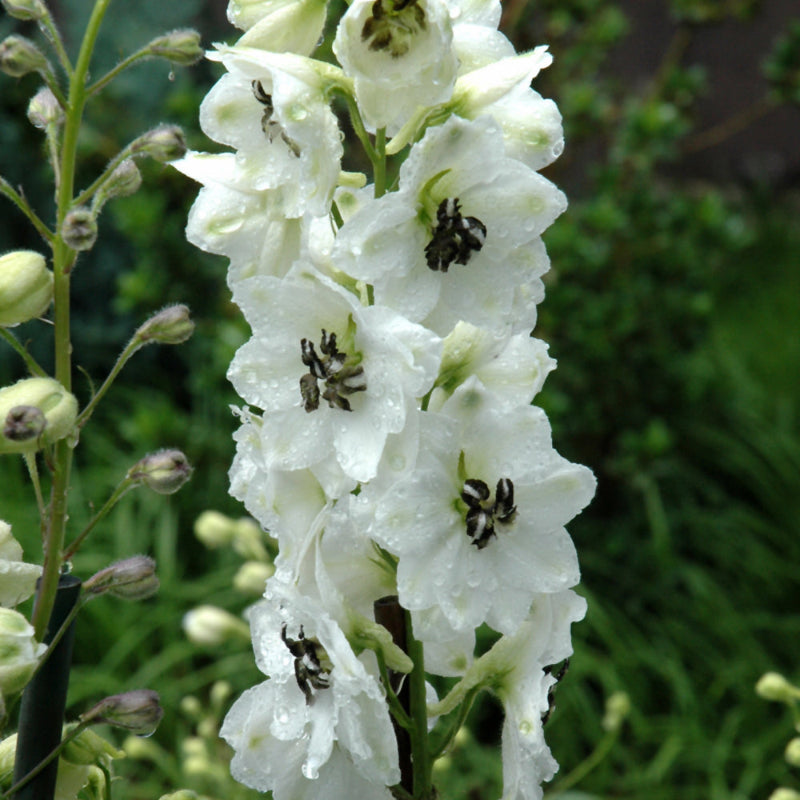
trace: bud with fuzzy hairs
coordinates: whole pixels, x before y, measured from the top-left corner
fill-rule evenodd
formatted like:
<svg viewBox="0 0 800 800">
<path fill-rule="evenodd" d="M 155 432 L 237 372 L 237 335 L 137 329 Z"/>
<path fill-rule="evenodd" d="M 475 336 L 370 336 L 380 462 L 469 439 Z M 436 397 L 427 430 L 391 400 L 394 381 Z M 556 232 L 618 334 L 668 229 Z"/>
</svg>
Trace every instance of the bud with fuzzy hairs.
<svg viewBox="0 0 800 800">
<path fill-rule="evenodd" d="M 1 0 L 3 8 L 11 17 L 22 20 L 31 21 L 38 21 L 44 18 L 47 13 L 46 7 L 41 0 Z"/>
<path fill-rule="evenodd" d="M 140 555 L 121 560 L 100 571 L 84 582 L 84 589 L 88 594 L 97 595 L 107 593 L 122 599 L 137 600 L 145 599 L 155 594 L 159 587 L 159 582 L 155 573 L 156 563 L 152 558 Z"/>
<path fill-rule="evenodd" d="M 27 38 L 16 35 L 10 35 L 0 43 L 0 70 L 12 77 L 21 77 L 29 73 L 40 71 L 47 67 L 47 60 L 43 53 Z"/>
<path fill-rule="evenodd" d="M 196 63 L 203 58 L 204 52 L 200 44 L 200 35 L 197 31 L 190 29 L 179 29 L 158 37 L 150 42 L 147 49 L 151 55 L 164 58 L 175 64 L 182 66 L 189 66 Z"/>
<path fill-rule="evenodd" d="M 95 245 L 98 233 L 98 227 L 95 212 L 88 208 L 80 206 L 72 209 L 66 214 L 61 230 L 62 237 L 67 246 L 76 251 L 88 251 Z"/>
<path fill-rule="evenodd" d="M 164 713 L 157 692 L 150 690 L 135 690 L 107 697 L 80 716 L 81 722 L 101 723 L 124 729 L 141 736 L 148 736 L 154 733 Z"/>
<path fill-rule="evenodd" d="M 160 494 L 172 494 L 178 491 L 191 477 L 192 469 L 186 457 L 181 451 L 173 449 L 165 449 L 146 455 L 128 471 L 127 479 L 144 485 Z"/>
<path fill-rule="evenodd" d="M 182 304 L 176 304 L 165 308 L 155 314 L 139 327 L 132 338 L 142 344 L 154 343 L 175 345 L 180 344 L 188 340 L 194 331 L 195 325 L 190 316 L 189 308 Z"/>
<path fill-rule="evenodd" d="M 184 135 L 180 127 L 173 125 L 160 125 L 134 140 L 129 147 L 131 154 L 135 156 L 147 156 L 161 163 L 165 163 L 182 157 L 187 153 L 187 148 Z"/>
<path fill-rule="evenodd" d="M 27 114 L 29 121 L 37 128 L 45 130 L 52 125 L 59 125 L 63 123 L 65 117 L 64 112 L 53 92 L 47 87 L 42 87 L 33 97 L 29 103 Z"/>
</svg>

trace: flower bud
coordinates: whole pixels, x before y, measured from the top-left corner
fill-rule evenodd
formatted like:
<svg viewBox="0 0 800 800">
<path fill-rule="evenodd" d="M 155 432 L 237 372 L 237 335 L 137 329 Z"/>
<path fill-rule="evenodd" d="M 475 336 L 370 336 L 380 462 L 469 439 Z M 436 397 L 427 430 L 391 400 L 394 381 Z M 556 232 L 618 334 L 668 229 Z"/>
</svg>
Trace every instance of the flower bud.
<svg viewBox="0 0 800 800">
<path fill-rule="evenodd" d="M 121 758 L 125 757 L 125 752 L 116 748 L 108 741 L 90 729 L 84 729 L 75 737 L 67 741 L 64 746 L 61 755 L 63 759 L 73 764 L 87 766 L 97 763 L 99 759 L 112 758 Z M 64 732 L 68 733 L 70 727 L 74 727 L 74 723 L 72 726 L 65 726 Z"/>
<path fill-rule="evenodd" d="M 263 594 L 267 579 L 274 574 L 275 569 L 273 564 L 259 561 L 246 561 L 238 570 L 233 579 L 233 585 L 236 590 L 249 595 L 260 596 Z"/>
<path fill-rule="evenodd" d="M 607 731 L 618 731 L 626 717 L 630 714 L 631 704 L 628 694 L 624 692 L 618 691 L 609 696 L 605 705 L 605 713 L 601 723 L 603 728 Z"/>
<path fill-rule="evenodd" d="M 123 599 L 136 600 L 145 599 L 155 594 L 159 587 L 159 582 L 155 572 L 156 564 L 152 558 L 145 556 L 135 556 L 117 562 L 100 571 L 84 582 L 84 590 L 95 596 L 107 592 L 113 596 Z"/>
<path fill-rule="evenodd" d="M 187 66 L 197 63 L 204 55 L 204 51 L 200 45 L 200 35 L 197 31 L 190 29 L 179 29 L 166 34 L 151 41 L 147 48 L 153 56 L 161 57 L 181 66 Z"/>
<path fill-rule="evenodd" d="M 206 646 L 218 646 L 232 639 L 238 639 L 244 642 L 250 641 L 250 628 L 243 620 L 220 608 L 209 605 L 202 605 L 186 613 L 183 618 L 183 629 L 190 641 L 197 645 Z"/>
<path fill-rule="evenodd" d="M 27 683 L 37 664 L 39 659 L 46 650 L 46 646 L 36 641 L 34 629 L 23 615 L 16 611 L 6 608 L 0 608 L 0 694 L 7 695 L 20 691 Z"/>
<path fill-rule="evenodd" d="M 67 212 L 62 226 L 61 233 L 63 240 L 72 250 L 81 251 L 88 251 L 94 246 L 98 233 L 98 228 L 95 213 L 87 207 L 77 207 Z"/>
<path fill-rule="evenodd" d="M 3 425 L 3 433 L 0 437 L 0 453 L 15 453 L 34 452 L 45 444 L 51 443 L 67 436 L 73 429 L 78 409 L 77 400 L 56 380 L 43 377 L 22 379 L 15 384 L 0 389 L 0 419 Z M 34 407 L 39 409 L 44 416 L 46 424 L 40 436 L 20 441 L 15 441 L 4 434 L 9 424 L 8 416 L 15 417 L 20 407 Z"/>
<path fill-rule="evenodd" d="M 236 553 L 246 559 L 265 561 L 270 557 L 264 545 L 264 534 L 259 525 L 250 517 L 243 517 L 235 520 L 235 531 L 233 541 L 233 547 Z"/>
<path fill-rule="evenodd" d="M 235 26 L 248 31 L 236 44 L 277 52 L 289 52 L 309 56 L 316 47 L 322 35 L 326 16 L 326 0 L 230 0 L 227 10 L 228 18 Z"/>
<path fill-rule="evenodd" d="M 47 60 L 43 53 L 30 41 L 24 37 L 16 35 L 10 35 L 0 43 L 0 71 L 4 72 L 12 77 L 21 77 L 29 73 L 44 69 L 47 65 Z"/>
<path fill-rule="evenodd" d="M 64 112 L 55 96 L 49 88 L 43 86 L 34 96 L 31 100 L 28 107 L 27 114 L 29 121 L 36 127 L 42 130 L 46 130 L 51 125 L 60 125 L 64 120 Z"/>
<path fill-rule="evenodd" d="M 43 19 L 47 13 L 46 8 L 42 0 L 0 0 L 5 10 L 10 16 L 20 20 L 35 21 Z"/>
<path fill-rule="evenodd" d="M 95 724 L 105 724 L 124 729 L 141 736 L 148 736 L 154 733 L 164 713 L 160 705 L 158 693 L 151 690 L 135 690 L 107 697 L 98 703 L 80 717 L 82 722 L 90 721 Z"/>
<path fill-rule="evenodd" d="M 224 680 L 218 680 L 211 686 L 209 698 L 212 708 L 217 709 L 221 709 L 227 702 L 233 692 L 233 688 L 229 682 Z"/>
<path fill-rule="evenodd" d="M 16 442 L 22 442 L 40 437 L 46 426 L 46 420 L 41 410 L 33 406 L 17 406 L 9 410 L 4 423 L 3 434 L 7 439 Z"/>
<path fill-rule="evenodd" d="M 778 673 L 774 672 L 768 672 L 763 675 L 757 683 L 755 689 L 757 694 L 761 697 L 767 700 L 789 703 L 794 702 L 800 695 L 800 689 L 794 686 L 784 677 Z"/>
<path fill-rule="evenodd" d="M 800 767 L 800 737 L 795 737 L 789 741 L 785 749 L 784 754 L 785 759 L 792 767 Z"/>
<path fill-rule="evenodd" d="M 132 195 L 140 188 L 142 181 L 141 174 L 133 159 L 129 158 L 121 162 L 112 172 L 108 178 L 102 185 L 98 191 L 93 204 L 95 211 L 103 206 L 107 201 L 116 197 L 123 197 Z"/>
<path fill-rule="evenodd" d="M 141 155 L 148 156 L 161 163 L 172 161 L 184 156 L 187 151 L 185 138 L 180 127 L 172 125 L 160 125 L 139 137 L 130 144 L 130 151 L 134 156 Z"/>
<path fill-rule="evenodd" d="M 236 532 L 236 521 L 214 510 L 206 510 L 200 514 L 195 521 L 194 528 L 195 536 L 208 548 L 213 549 L 231 544 Z"/>
<path fill-rule="evenodd" d="M 785 787 L 779 787 L 773 791 L 767 800 L 800 800 L 800 793 Z"/>
<path fill-rule="evenodd" d="M 165 449 L 145 456 L 130 469 L 127 478 L 143 484 L 160 494 L 171 494 L 177 492 L 190 478 L 192 470 L 185 455 L 180 450 L 169 450 Z"/>
<path fill-rule="evenodd" d="M 198 796 L 197 793 L 192 790 L 186 789 L 182 789 L 168 794 L 162 795 L 158 800 L 197 800 Z"/>
<path fill-rule="evenodd" d="M 53 275 L 47 268 L 44 257 L 35 251 L 19 250 L 0 256 L 0 327 L 9 327 L 39 317 L 46 311 L 52 300 L 53 294 Z"/>
<path fill-rule="evenodd" d="M 178 304 L 164 308 L 141 325 L 133 337 L 143 344 L 154 343 L 175 345 L 187 341 L 191 336 L 195 328 L 194 322 L 190 318 L 190 312 L 186 305 Z"/>
</svg>

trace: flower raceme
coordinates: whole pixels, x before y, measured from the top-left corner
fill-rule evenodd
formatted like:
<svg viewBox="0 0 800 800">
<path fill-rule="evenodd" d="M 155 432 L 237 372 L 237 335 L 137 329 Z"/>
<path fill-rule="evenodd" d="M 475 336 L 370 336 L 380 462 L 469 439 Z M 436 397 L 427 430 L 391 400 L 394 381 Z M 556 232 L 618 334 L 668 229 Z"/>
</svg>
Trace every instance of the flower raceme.
<svg viewBox="0 0 800 800">
<path fill-rule="evenodd" d="M 228 285 L 252 331 L 227 373 L 243 402 L 230 476 L 231 492 L 279 543 L 274 572 L 249 617 L 257 665 L 268 679 L 238 698 L 221 731 L 236 752 L 231 767 L 235 778 L 280 800 L 298 797 L 389 797 L 391 791 L 420 799 L 432 797 L 426 714 L 448 713 L 483 689 L 495 692 L 504 704 L 504 799 L 538 798 L 557 767 L 542 737 L 556 663 L 570 655 L 569 626 L 583 616 L 585 603 L 570 590 L 579 580 L 578 557 L 565 525 L 589 503 L 596 485 L 591 471 L 557 455 L 545 413 L 531 404 L 555 364 L 542 341 L 530 337 L 549 262 L 541 234 L 567 208 L 563 193 L 537 172 L 564 148 L 559 109 L 531 88 L 531 80 L 553 60 L 544 46 L 520 55 L 498 29 L 499 0 L 354 0 L 336 25 L 332 46 L 338 65 L 314 58 L 326 11 L 324 0 L 230 0 L 229 19 L 245 31 L 243 38 L 208 55 L 227 70 L 202 103 L 200 118 L 205 134 L 233 151 L 185 154 L 174 166 L 203 185 L 189 218 L 187 236 L 197 246 L 229 258 Z M 368 618 L 375 602 L 400 608 L 403 632 L 389 632 Z M 460 679 L 442 702 L 426 701 L 425 673 Z M 344 163 L 372 165 L 371 175 L 342 172 L 346 129 L 364 152 Z M 485 657 L 474 658 L 475 629 L 485 623 L 496 631 L 499 641 Z M 391 721 L 408 732 L 412 756 L 399 753 Z M 408 669 L 409 699 L 401 702 L 395 692 Z"/>
</svg>

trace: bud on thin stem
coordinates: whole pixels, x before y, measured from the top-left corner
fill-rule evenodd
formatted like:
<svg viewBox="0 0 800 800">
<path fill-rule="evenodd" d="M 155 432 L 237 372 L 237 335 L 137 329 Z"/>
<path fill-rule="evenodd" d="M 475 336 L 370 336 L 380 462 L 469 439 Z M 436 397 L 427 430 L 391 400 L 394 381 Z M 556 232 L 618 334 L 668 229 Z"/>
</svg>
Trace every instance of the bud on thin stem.
<svg viewBox="0 0 800 800">
<path fill-rule="evenodd" d="M 92 202 L 92 211 L 96 215 L 105 203 L 114 198 L 133 195 L 140 188 L 142 181 L 141 174 L 133 159 L 129 158 L 124 160 L 115 167 L 100 186 Z"/>
<path fill-rule="evenodd" d="M 190 338 L 195 328 L 194 322 L 190 319 L 188 306 L 178 304 L 164 308 L 141 325 L 134 335 L 133 340 L 143 345 L 151 343 L 168 344 L 181 344 Z"/>
<path fill-rule="evenodd" d="M 53 92 L 48 87 L 42 87 L 31 100 L 28 107 L 27 114 L 29 121 L 36 127 L 42 130 L 45 130 L 52 125 L 59 125 L 63 123 L 64 119 L 64 112 Z"/>
<path fill-rule="evenodd" d="M 0 42 L 0 70 L 13 77 L 21 77 L 29 73 L 45 69 L 48 64 L 46 57 L 32 42 L 22 36 L 12 35 Z"/>
<path fill-rule="evenodd" d="M 84 207 L 76 207 L 69 211 L 65 216 L 61 232 L 62 237 L 67 246 L 76 251 L 83 251 L 90 250 L 95 244 L 98 233 L 98 228 L 95 214 L 91 209 Z"/>
<path fill-rule="evenodd" d="M 141 736 L 148 736 L 154 733 L 164 713 L 160 705 L 158 693 L 151 690 L 134 690 L 129 692 L 107 697 L 98 703 L 80 717 L 82 722 L 96 724 L 107 724 L 124 729 Z"/>
<path fill-rule="evenodd" d="M 164 58 L 177 65 L 188 66 L 196 63 L 203 58 L 204 52 L 200 45 L 200 35 L 197 31 L 190 29 L 179 29 L 158 37 L 150 42 L 146 49 L 150 55 Z"/>
<path fill-rule="evenodd" d="M 185 455 L 181 451 L 172 449 L 159 451 L 147 455 L 131 468 L 126 477 L 133 482 L 143 484 L 160 494 L 172 494 L 179 490 L 190 478 L 192 470 Z"/>
<path fill-rule="evenodd" d="M 159 582 L 155 572 L 156 564 L 152 558 L 145 556 L 135 556 L 117 562 L 100 571 L 84 582 L 84 590 L 93 595 L 108 593 L 121 599 L 138 600 L 145 599 L 155 594 L 159 587 Z"/>
<path fill-rule="evenodd" d="M 38 21 L 42 19 L 46 16 L 47 12 L 46 8 L 42 0 L 1 0 L 3 8 L 11 17 L 22 20 L 31 21 Z"/>
<path fill-rule="evenodd" d="M 151 130 L 134 140 L 129 147 L 130 151 L 133 156 L 141 155 L 150 157 L 161 163 L 165 163 L 182 157 L 186 153 L 187 149 L 184 135 L 180 127 L 172 125 L 162 125 Z"/>
</svg>

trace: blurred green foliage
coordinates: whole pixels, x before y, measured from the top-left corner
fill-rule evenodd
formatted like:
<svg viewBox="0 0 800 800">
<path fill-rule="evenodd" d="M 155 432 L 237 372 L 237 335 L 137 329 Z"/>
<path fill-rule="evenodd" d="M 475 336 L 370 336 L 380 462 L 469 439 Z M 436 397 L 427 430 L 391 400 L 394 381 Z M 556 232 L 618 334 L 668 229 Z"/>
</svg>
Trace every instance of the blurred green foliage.
<svg viewBox="0 0 800 800">
<path fill-rule="evenodd" d="M 551 417 L 557 449 L 598 473 L 598 498 L 570 528 L 581 556 L 589 614 L 574 630 L 576 655 L 560 689 L 546 735 L 565 774 L 582 762 L 602 737 L 603 701 L 620 688 L 631 696 L 633 714 L 611 754 L 579 786 L 587 797 L 724 800 L 764 797 L 780 782 L 793 784 L 781 756 L 788 721 L 752 692 L 760 673 L 775 668 L 797 678 L 800 615 L 790 603 L 800 560 L 800 338 L 797 334 L 800 240 L 798 187 L 701 182 L 681 176 L 680 161 L 697 130 L 696 111 L 711 88 L 702 69 L 681 59 L 691 36 L 704 26 L 759 13 L 757 2 L 663 1 L 677 25 L 675 39 L 647 84 L 638 87 L 607 67 L 611 50 L 631 33 L 624 7 L 610 0 L 542 0 L 507 4 L 508 33 L 519 44 L 548 42 L 559 57 L 535 87 L 558 102 L 565 119 L 568 152 L 546 173 L 570 195 L 570 209 L 545 236 L 553 265 L 536 332 L 561 364 L 538 400 Z M 208 785 L 181 770 L 181 745 L 197 726 L 181 709 L 181 698 L 192 693 L 205 704 L 215 680 L 230 679 L 235 695 L 260 679 L 248 652 L 200 652 L 181 635 L 180 618 L 192 606 L 209 601 L 238 612 L 245 603 L 230 587 L 238 561 L 232 553 L 207 553 L 191 535 L 192 520 L 207 507 L 242 514 L 225 492 L 235 424 L 227 406 L 238 401 L 223 377 L 232 354 L 247 334 L 224 284 L 225 264 L 185 244 L 182 229 L 197 188 L 168 168 L 146 166 L 142 191 L 108 206 L 98 247 L 77 266 L 74 318 L 76 360 L 97 385 L 136 325 L 167 302 L 187 302 L 199 327 L 192 341 L 178 348 L 148 348 L 137 356 L 83 435 L 87 462 L 78 462 L 71 509 L 78 527 L 142 453 L 167 445 L 182 448 L 196 467 L 192 482 L 174 498 L 132 493 L 74 561 L 77 573 L 89 575 L 115 558 L 145 551 L 157 557 L 163 590 L 143 606 L 98 599 L 80 619 L 71 704 L 78 711 L 104 694 L 147 685 L 160 691 L 167 714 L 155 740 L 162 749 L 153 769 L 123 763 L 116 798 L 149 797 L 184 786 L 217 796 L 250 794 L 229 784 Z M 91 112 L 83 150 L 86 183 L 130 139 L 161 121 L 182 124 L 196 149 L 210 147 L 197 129 L 197 107 L 216 75 L 208 64 L 172 75 L 168 66 L 153 61 L 110 86 Z M 474 708 L 468 732 L 438 771 L 442 797 L 498 797 L 500 709 L 488 699 Z M 106 66 L 166 28 L 195 24 L 209 41 L 232 36 L 199 0 L 175 5 L 142 0 L 134 6 L 116 5 L 99 53 Z M 0 99 L 1 170 L 39 207 L 47 208 L 47 171 L 37 138 L 21 123 L 35 80 L 4 81 Z M 769 103 L 800 103 L 800 22 L 793 21 L 763 60 Z M 7 460 L 0 464 L 3 509 L 32 557 L 37 553 L 35 520 L 22 466 Z M 0 249 L 37 245 L 5 208 L 0 216 Z M 70 48 L 88 10 L 79 0 L 61 3 Z M 0 383 L 23 374 L 6 351 L 0 359 Z M 44 364 L 48 344 L 32 343 Z"/>
</svg>

